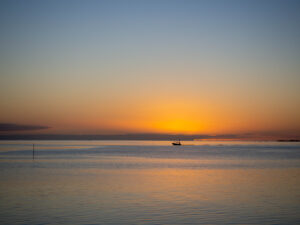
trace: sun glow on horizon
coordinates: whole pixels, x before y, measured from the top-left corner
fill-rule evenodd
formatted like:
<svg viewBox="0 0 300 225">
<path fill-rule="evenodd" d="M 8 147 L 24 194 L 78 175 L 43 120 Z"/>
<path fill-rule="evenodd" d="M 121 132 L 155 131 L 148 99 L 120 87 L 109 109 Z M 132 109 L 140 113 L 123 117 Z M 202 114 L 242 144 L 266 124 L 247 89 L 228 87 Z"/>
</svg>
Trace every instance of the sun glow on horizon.
<svg viewBox="0 0 300 225">
<path fill-rule="evenodd" d="M 2 1 L 0 9 L 1 29 L 0 48 L 0 125 L 6 123 L 50 127 L 42 130 L 25 130 L 20 127 L 19 133 L 105 134 L 142 133 L 225 134 L 255 132 L 278 132 L 289 134 L 300 135 L 300 101 L 299 26 L 296 22 L 300 20 L 299 5 L 279 2 L 255 4 L 238 4 L 231 2 L 225 5 L 217 1 L 134 1 L 128 4 L 123 1 L 93 1 L 88 4 L 83 1 L 64 1 L 60 4 L 56 1 L 36 1 L 25 3 Z"/>
</svg>

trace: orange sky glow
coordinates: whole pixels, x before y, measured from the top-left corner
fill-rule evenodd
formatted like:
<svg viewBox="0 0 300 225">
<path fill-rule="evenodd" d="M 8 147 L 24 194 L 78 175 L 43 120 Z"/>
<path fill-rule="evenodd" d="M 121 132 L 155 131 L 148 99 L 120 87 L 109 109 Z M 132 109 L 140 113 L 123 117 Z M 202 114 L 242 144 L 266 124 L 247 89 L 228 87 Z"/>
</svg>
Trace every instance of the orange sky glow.
<svg viewBox="0 0 300 225">
<path fill-rule="evenodd" d="M 184 134 L 231 134 L 252 133 L 291 137 L 300 137 L 300 124 L 299 27 L 290 16 L 298 17 L 298 12 L 291 10 L 287 16 L 285 11 L 259 10 L 255 8 L 251 9 L 220 8 L 213 4 L 202 7 L 200 3 L 194 2 L 190 4 L 178 3 L 178 8 L 156 2 L 150 4 L 145 8 L 111 5 L 108 1 L 83 12 L 80 4 L 72 6 L 65 12 L 60 11 L 58 7 L 47 8 L 41 3 L 25 9 L 11 5 L 6 9 L 8 13 L 1 14 L 2 18 L 0 46 L 2 50 L 0 54 L 0 124 L 47 126 L 49 129 L 21 130 L 0 130 L 1 134 L 26 133 L 79 134 L 159 133 Z"/>
</svg>

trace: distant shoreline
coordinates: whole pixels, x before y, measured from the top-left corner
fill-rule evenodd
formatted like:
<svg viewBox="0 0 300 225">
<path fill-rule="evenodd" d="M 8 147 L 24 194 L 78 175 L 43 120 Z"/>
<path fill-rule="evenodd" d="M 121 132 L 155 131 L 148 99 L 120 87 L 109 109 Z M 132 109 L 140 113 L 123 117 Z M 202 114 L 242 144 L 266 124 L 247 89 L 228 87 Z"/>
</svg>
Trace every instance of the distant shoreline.
<svg viewBox="0 0 300 225">
<path fill-rule="evenodd" d="M 284 140 L 286 139 L 279 139 L 281 140 L 277 140 L 277 142 L 300 142 L 300 140 L 298 139 L 290 139 Z"/>
</svg>

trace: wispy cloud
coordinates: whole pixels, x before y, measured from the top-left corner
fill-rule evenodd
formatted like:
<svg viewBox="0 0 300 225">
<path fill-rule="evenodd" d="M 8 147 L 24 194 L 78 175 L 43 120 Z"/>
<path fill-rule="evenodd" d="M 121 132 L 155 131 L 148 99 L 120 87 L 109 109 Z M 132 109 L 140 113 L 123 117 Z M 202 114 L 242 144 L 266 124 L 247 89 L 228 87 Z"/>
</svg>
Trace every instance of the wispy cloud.
<svg viewBox="0 0 300 225">
<path fill-rule="evenodd" d="M 47 126 L 35 125 L 26 125 L 20 124 L 4 123 L 0 123 L 0 131 L 31 131 L 44 129 L 48 129 L 51 128 Z"/>
<path fill-rule="evenodd" d="M 160 141 L 167 140 L 177 140 L 179 139 L 183 141 L 202 140 L 219 140 L 217 139 L 226 140 L 239 139 L 240 135 L 235 134 L 213 135 L 201 134 L 197 135 L 175 134 L 150 133 L 130 133 L 128 134 L 124 134 L 104 135 L 94 134 L 87 135 L 65 134 L 12 134 L 0 135 L 0 139 L 7 140 L 34 140 L 32 139 L 39 140 L 162 140 Z"/>
</svg>

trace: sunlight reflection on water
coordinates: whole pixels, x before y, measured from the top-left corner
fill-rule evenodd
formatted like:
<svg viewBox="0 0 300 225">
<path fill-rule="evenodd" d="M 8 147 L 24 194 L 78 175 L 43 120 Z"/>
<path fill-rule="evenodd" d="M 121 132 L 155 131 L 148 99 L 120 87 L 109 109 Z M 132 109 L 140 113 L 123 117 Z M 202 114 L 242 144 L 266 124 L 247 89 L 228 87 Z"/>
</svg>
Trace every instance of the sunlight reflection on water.
<svg viewBox="0 0 300 225">
<path fill-rule="evenodd" d="M 169 224 L 296 224 L 300 222 L 299 212 L 300 208 L 299 178 L 300 172 L 299 155 L 300 149 L 299 145 L 265 144 L 229 144 L 221 146 L 214 144 L 199 146 L 185 146 L 178 148 L 171 146 L 145 143 L 130 145 L 115 142 L 109 145 L 97 142 L 52 142 L 37 142 L 37 158 L 32 161 L 30 144 L 17 142 L 3 143 L 0 147 L 1 151 L 0 158 L 0 224 Z M 11 149 L 6 147 L 14 145 Z"/>
</svg>

